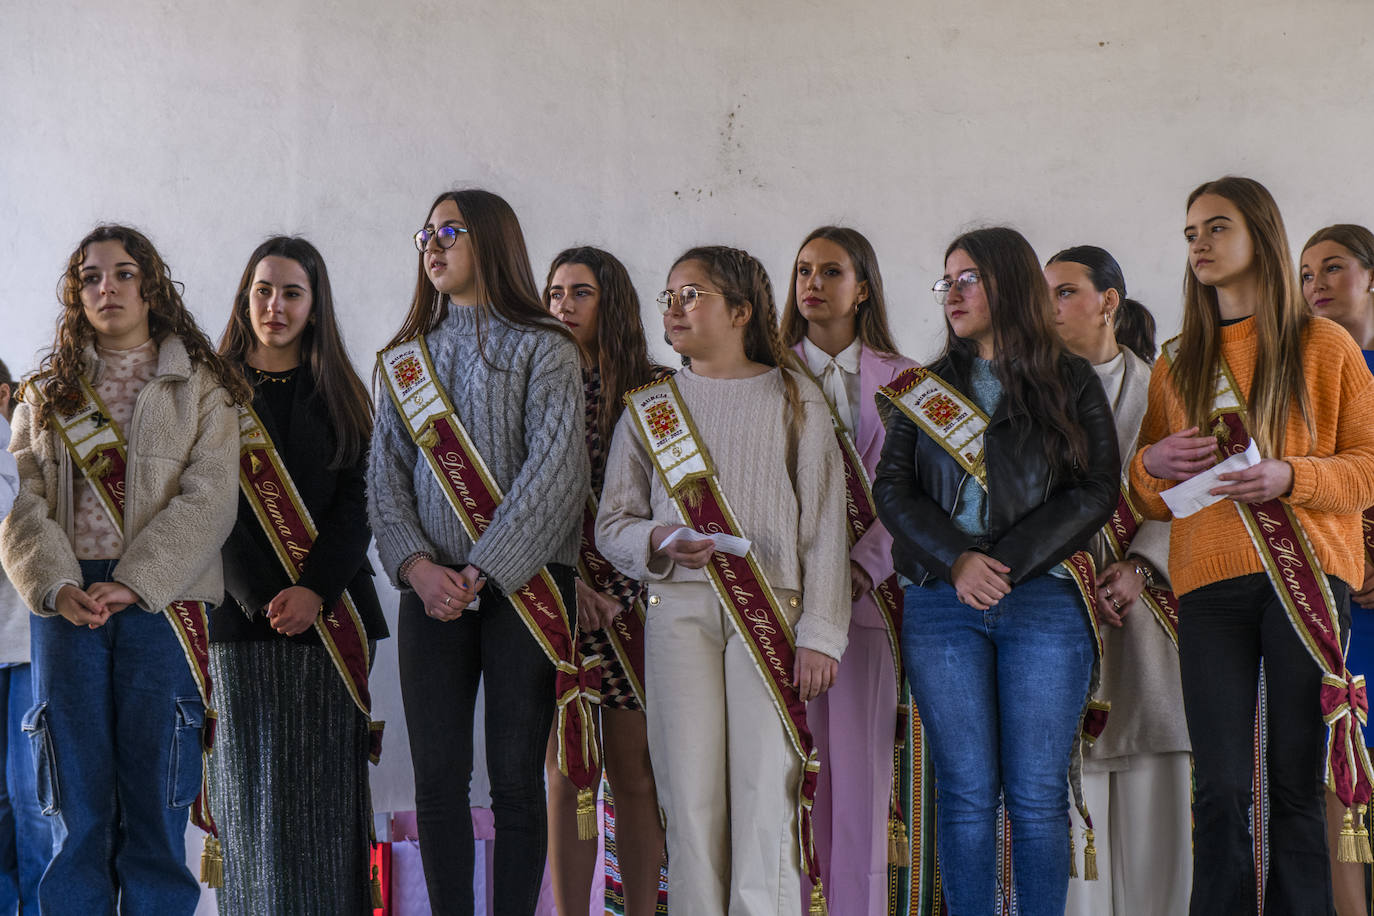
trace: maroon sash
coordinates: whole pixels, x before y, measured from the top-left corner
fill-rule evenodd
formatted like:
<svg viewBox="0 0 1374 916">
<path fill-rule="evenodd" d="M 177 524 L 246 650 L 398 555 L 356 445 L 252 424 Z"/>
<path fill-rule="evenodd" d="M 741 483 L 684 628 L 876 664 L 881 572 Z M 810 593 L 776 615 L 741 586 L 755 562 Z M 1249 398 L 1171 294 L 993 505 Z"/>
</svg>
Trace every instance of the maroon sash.
<svg viewBox="0 0 1374 916">
<path fill-rule="evenodd" d="M 1117 561 L 1124 561 L 1144 518 L 1131 500 L 1127 486 L 1123 483 L 1116 508 L 1104 531 L 1109 549 Z M 1176 648 L 1178 644 L 1178 601 L 1171 590 L 1147 583 L 1141 593 L 1140 598 L 1153 613 L 1157 621 L 1168 635 Z"/>
<path fill-rule="evenodd" d="M 647 708 L 643 686 L 645 648 L 644 625 L 646 612 L 642 600 L 635 596 L 631 605 L 616 616 L 604 631 L 615 655 L 630 682 L 634 695 L 642 708 Z M 597 504 L 595 497 L 590 495 L 583 517 L 580 545 L 579 574 L 594 591 L 609 593 L 613 586 L 615 571 L 610 563 L 596 548 L 594 535 Z"/>
</svg>

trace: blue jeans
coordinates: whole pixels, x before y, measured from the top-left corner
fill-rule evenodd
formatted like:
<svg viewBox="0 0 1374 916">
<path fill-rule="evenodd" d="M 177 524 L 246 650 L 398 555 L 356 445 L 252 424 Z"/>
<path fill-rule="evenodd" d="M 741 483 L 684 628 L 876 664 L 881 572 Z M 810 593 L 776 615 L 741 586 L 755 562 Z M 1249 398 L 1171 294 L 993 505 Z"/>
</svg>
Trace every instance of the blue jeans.
<svg viewBox="0 0 1374 916">
<path fill-rule="evenodd" d="M 959 602 L 952 586 L 944 582 L 906 588 L 902 641 L 903 658 L 915 701 L 930 741 L 937 788 L 937 847 L 950 916 L 982 916 L 996 911 L 997 863 L 996 823 L 999 801 L 1004 801 L 1012 825 L 1014 876 L 1019 912 L 1025 916 L 1063 916 L 1070 868 L 1068 773 L 1080 715 L 1086 702 L 1094 656 L 1092 634 L 1081 599 L 1072 581 L 1044 575 L 1018 585 L 990 611 L 978 611 Z"/>
<path fill-rule="evenodd" d="M 50 826 L 43 816 L 38 803 L 33 758 L 21 727 L 24 716 L 34 703 L 30 665 L 26 663 L 0 667 L 0 709 L 5 715 L 5 725 L 0 730 L 0 759 L 4 766 L 4 779 L 0 781 L 0 916 L 13 916 L 21 904 L 26 913 L 38 913 L 37 886 L 51 854 L 52 838 Z"/>
<path fill-rule="evenodd" d="M 39 801 L 52 826 L 53 854 L 39 885 L 40 910 L 47 916 L 120 913 L 171 916 L 194 913 L 199 899 L 199 885 L 185 865 L 184 837 L 189 807 L 200 790 L 202 777 L 201 742 L 204 709 L 182 647 L 165 615 L 130 605 L 96 630 L 75 626 L 59 616 L 32 620 L 32 647 L 35 705 L 25 718 L 24 729 L 32 743 Z M 82 561 L 85 586 L 110 579 L 115 561 Z"/>
</svg>

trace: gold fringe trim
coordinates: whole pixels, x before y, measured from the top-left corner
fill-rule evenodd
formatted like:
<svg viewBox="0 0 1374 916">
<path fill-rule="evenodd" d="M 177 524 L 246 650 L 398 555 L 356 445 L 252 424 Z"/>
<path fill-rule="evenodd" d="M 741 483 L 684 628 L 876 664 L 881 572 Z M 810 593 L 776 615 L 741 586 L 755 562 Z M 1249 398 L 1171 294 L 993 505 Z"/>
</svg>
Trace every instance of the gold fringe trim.
<svg viewBox="0 0 1374 916">
<path fill-rule="evenodd" d="M 370 890 L 372 907 L 374 910 L 382 908 L 384 904 L 383 900 L 381 883 L 379 877 L 379 866 L 373 865 L 371 871 Z"/>
<path fill-rule="evenodd" d="M 1099 880 L 1097 860 L 1097 854 L 1094 841 L 1094 831 L 1090 828 L 1086 830 L 1084 877 L 1084 880 L 1092 881 Z"/>
<path fill-rule="evenodd" d="M 221 845 L 217 838 L 212 835 L 206 835 L 201 860 L 201 868 L 200 879 L 208 888 L 222 888 L 224 884 L 224 865 Z"/>
<path fill-rule="evenodd" d="M 822 883 L 818 880 L 812 889 L 810 903 L 808 912 L 808 916 L 828 916 L 828 911 L 823 889 Z"/>
<path fill-rule="evenodd" d="M 595 840 L 598 836 L 598 826 L 596 818 L 596 811 L 595 796 L 590 788 L 578 789 L 576 811 L 578 836 L 579 840 Z"/>
</svg>

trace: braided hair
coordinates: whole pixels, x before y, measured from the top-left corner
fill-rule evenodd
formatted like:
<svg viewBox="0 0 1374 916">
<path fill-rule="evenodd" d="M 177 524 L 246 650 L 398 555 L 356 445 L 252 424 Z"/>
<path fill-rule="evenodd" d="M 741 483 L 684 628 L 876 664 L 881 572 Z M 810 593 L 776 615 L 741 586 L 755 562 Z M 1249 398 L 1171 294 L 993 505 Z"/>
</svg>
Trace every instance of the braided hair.
<svg viewBox="0 0 1374 916">
<path fill-rule="evenodd" d="M 799 436 L 802 409 L 800 391 L 796 378 L 787 368 L 786 348 L 778 331 L 778 314 L 771 282 L 761 262 L 744 250 L 721 246 L 702 246 L 689 249 L 672 264 L 673 269 L 687 261 L 699 262 L 724 296 L 729 307 L 735 309 L 748 307 L 751 311 L 744 333 L 744 351 L 747 359 L 768 366 L 780 367 L 785 391 L 786 423 L 790 453 Z"/>
</svg>

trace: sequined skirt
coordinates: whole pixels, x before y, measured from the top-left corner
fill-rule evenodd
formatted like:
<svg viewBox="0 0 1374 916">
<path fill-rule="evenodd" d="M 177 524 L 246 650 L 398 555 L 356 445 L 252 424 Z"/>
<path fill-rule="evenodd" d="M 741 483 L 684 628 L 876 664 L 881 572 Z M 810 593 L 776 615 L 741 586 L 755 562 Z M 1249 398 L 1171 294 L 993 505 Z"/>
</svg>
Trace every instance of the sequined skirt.
<svg viewBox="0 0 1374 916">
<path fill-rule="evenodd" d="M 324 648 L 275 640 L 212 644 L 210 660 L 218 725 L 213 752 L 209 755 L 210 797 L 224 849 L 224 886 L 218 893 L 218 913 L 248 916 L 314 914 L 370 914 L 369 854 L 370 816 L 366 726 Z"/>
</svg>

